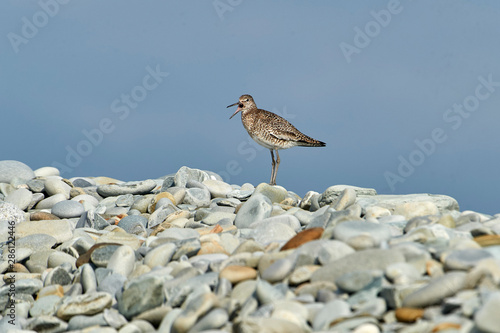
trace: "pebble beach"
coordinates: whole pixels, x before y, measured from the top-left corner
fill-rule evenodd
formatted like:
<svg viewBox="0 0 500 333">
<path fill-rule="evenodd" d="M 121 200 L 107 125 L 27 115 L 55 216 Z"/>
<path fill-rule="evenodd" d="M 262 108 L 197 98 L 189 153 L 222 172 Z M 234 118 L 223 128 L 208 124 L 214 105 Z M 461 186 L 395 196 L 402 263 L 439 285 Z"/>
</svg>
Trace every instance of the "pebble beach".
<svg viewBox="0 0 500 333">
<path fill-rule="evenodd" d="M 325 184 L 324 188 L 296 194 L 278 185 L 258 184 L 227 184 L 217 173 L 185 166 L 161 178 L 127 182 L 107 177 L 74 177 L 66 180 L 55 167 L 44 167 L 34 170 L 21 161 L 0 160 L 0 332 L 101 332 L 106 333 L 185 332 L 236 333 L 342 332 L 369 333 L 392 332 L 411 333 L 434 332 L 500 332 L 500 216 L 460 210 L 459 203 L 452 197 L 441 194 L 380 195 L 375 189 L 346 185 Z"/>
</svg>

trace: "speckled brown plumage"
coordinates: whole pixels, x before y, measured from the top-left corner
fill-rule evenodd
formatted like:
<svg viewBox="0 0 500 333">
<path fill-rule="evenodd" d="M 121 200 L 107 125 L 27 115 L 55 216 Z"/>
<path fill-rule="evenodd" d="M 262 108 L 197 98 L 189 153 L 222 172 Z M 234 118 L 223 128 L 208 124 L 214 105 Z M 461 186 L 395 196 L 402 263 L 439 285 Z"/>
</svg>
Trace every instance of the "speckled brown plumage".
<svg viewBox="0 0 500 333">
<path fill-rule="evenodd" d="M 277 171 L 280 161 L 278 150 L 283 149 L 287 149 L 296 146 L 319 147 L 325 146 L 325 143 L 314 139 L 302 133 L 298 130 L 289 122 L 283 118 L 271 112 L 262 109 L 258 109 L 251 95 L 242 95 L 237 103 L 227 106 L 239 105 L 236 111 L 229 119 L 241 111 L 241 117 L 243 125 L 253 140 L 266 148 L 270 149 L 272 158 L 272 172 L 270 184 L 275 186 Z M 273 151 L 276 151 L 277 158 L 275 161 Z"/>
</svg>

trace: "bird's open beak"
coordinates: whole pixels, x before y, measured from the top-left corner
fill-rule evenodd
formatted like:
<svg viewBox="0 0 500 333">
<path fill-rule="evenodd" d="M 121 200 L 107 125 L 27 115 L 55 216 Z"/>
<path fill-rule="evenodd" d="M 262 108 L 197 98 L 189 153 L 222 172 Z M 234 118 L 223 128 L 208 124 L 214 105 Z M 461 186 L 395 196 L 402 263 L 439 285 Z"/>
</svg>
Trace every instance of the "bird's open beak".
<svg viewBox="0 0 500 333">
<path fill-rule="evenodd" d="M 233 114 L 229 119 L 230 119 L 236 115 L 240 110 L 241 112 L 241 110 L 240 106 L 238 106 L 237 110 Z M 240 102 L 237 102 L 228 106 L 227 107 L 227 108 L 237 105 L 239 105 L 239 103 Z"/>
</svg>

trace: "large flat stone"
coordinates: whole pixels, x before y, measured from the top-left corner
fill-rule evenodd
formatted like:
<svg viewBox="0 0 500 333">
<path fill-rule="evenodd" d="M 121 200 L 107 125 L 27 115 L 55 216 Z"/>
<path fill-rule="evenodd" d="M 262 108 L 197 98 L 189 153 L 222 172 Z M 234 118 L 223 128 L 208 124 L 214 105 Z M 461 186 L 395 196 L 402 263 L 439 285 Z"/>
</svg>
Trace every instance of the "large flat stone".
<svg viewBox="0 0 500 333">
<path fill-rule="evenodd" d="M 53 237 L 57 240 L 57 243 L 62 243 L 66 241 L 71 239 L 73 235 L 73 226 L 69 220 L 42 220 L 40 221 L 26 221 L 19 223 L 16 227 L 16 236 L 20 238 L 23 237 L 34 234 L 45 234 L 49 235 Z"/>
<path fill-rule="evenodd" d="M 356 203 L 365 209 L 371 206 L 377 206 L 386 208 L 393 213 L 396 209 L 397 206 L 407 203 L 416 202 L 430 202 L 434 203 L 440 212 L 443 213 L 452 210 L 459 210 L 458 202 L 452 197 L 444 195 L 437 195 L 424 193 L 422 194 L 392 195 L 358 195 Z"/>
<path fill-rule="evenodd" d="M 373 269 L 383 270 L 391 264 L 398 262 L 405 262 L 404 255 L 397 250 L 389 249 L 372 249 L 370 250 L 358 251 L 331 262 L 314 272 L 311 278 L 311 282 L 324 281 L 334 282 L 338 278 L 344 274 L 356 271 L 369 270 L 375 270 Z"/>
</svg>

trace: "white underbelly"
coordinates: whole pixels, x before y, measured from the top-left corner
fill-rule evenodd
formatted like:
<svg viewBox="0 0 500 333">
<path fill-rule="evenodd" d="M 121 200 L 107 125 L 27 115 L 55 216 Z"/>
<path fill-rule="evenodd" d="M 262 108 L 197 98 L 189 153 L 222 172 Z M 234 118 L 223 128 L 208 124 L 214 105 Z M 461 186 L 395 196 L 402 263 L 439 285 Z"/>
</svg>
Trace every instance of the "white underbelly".
<svg viewBox="0 0 500 333">
<path fill-rule="evenodd" d="M 260 145 L 268 149 L 275 150 L 287 149 L 292 147 L 294 146 L 293 142 L 284 142 L 284 145 L 277 144 L 262 140 L 257 136 L 252 135 L 249 133 L 253 140 L 259 144 Z"/>
</svg>

